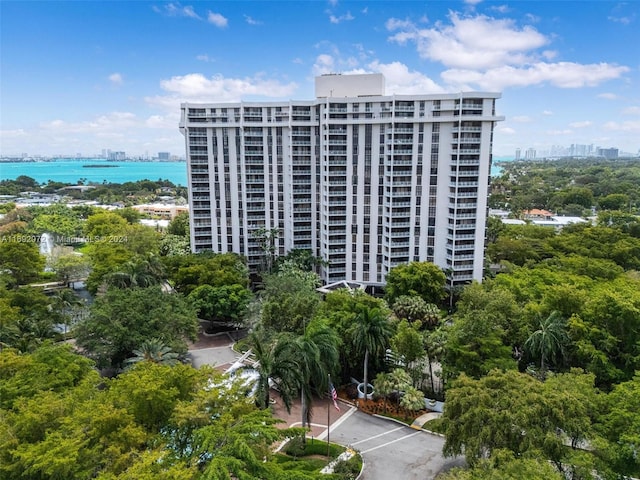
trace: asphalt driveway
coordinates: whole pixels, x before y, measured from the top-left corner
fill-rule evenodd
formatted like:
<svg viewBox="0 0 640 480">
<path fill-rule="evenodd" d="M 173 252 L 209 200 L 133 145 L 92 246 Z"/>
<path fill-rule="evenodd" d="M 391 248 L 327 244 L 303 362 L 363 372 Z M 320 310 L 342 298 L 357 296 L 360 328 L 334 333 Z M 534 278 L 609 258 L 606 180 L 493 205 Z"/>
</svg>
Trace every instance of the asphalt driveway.
<svg viewBox="0 0 640 480">
<path fill-rule="evenodd" d="M 405 426 L 392 421 L 371 416 L 360 411 L 354 411 L 332 427 L 330 434 L 330 441 L 346 445 L 350 445 L 362 454 L 365 464 L 362 479 L 367 480 L 424 480 L 433 479 L 439 472 L 447 470 L 455 466 L 464 466 L 464 458 L 443 458 L 442 453 L 444 438 Z"/>
</svg>

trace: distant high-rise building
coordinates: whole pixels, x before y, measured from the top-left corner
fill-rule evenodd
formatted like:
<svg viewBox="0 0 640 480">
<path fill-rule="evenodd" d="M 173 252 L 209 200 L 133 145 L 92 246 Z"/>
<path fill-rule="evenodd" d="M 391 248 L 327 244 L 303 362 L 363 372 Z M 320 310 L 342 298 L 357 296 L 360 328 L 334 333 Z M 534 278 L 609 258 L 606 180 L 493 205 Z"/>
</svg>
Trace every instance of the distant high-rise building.
<svg viewBox="0 0 640 480">
<path fill-rule="evenodd" d="M 536 157 L 536 150 L 532 148 L 528 148 L 525 153 L 525 159 L 529 160 L 537 158 Z"/>
<path fill-rule="evenodd" d="M 186 139 L 192 251 L 236 252 L 245 256 L 252 271 L 260 267 L 265 255 L 265 231 L 273 241 L 273 254 L 282 256 L 293 249 L 306 249 L 327 262 L 319 272 L 326 283 L 345 280 L 382 285 L 391 267 L 413 261 L 431 261 L 446 270 L 452 285 L 482 279 L 488 190 L 492 157 L 491 148 L 495 122 L 504 120 L 494 112 L 499 93 L 476 93 L 385 96 L 383 75 L 329 75 L 316 78 L 316 99 L 304 101 L 182 104 L 180 128 Z"/>
<path fill-rule="evenodd" d="M 170 152 L 158 152 L 158 159 L 162 161 L 166 161 L 170 160 Z"/>
<path fill-rule="evenodd" d="M 521 158 L 521 149 L 519 148 L 517 148 L 515 152 L 515 160 L 520 160 Z"/>
<path fill-rule="evenodd" d="M 108 154 L 108 160 L 117 161 L 125 160 L 127 157 L 126 158 L 126 153 L 122 151 L 110 151 L 109 149 Z"/>
<path fill-rule="evenodd" d="M 605 158 L 610 159 L 618 158 L 619 150 L 616 148 L 598 148 L 597 151 L 597 155 Z"/>
</svg>

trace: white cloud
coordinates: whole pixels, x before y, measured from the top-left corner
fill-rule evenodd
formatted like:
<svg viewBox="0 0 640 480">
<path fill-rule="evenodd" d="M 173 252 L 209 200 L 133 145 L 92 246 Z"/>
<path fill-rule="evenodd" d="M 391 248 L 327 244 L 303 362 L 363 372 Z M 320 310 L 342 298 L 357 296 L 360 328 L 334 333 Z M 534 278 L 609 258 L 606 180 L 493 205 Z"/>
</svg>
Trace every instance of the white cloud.
<svg viewBox="0 0 640 480">
<path fill-rule="evenodd" d="M 43 130 L 68 134 L 69 133 L 92 133 L 98 135 L 108 135 L 120 130 L 139 125 L 139 121 L 134 113 L 128 112 L 111 112 L 83 122 L 69 122 L 59 119 L 43 123 L 40 126 Z"/>
<path fill-rule="evenodd" d="M 319 75 L 331 73 L 336 73 L 335 68 L 335 61 L 333 56 L 326 54 L 320 54 L 316 59 L 312 68 L 313 75 Z"/>
<path fill-rule="evenodd" d="M 611 121 L 605 123 L 602 127 L 606 130 L 624 132 L 636 132 L 640 133 L 640 121 L 631 121 L 619 122 Z"/>
<path fill-rule="evenodd" d="M 609 16 L 607 17 L 610 21 L 623 24 L 624 25 L 628 25 L 634 21 L 636 17 L 635 12 L 634 14 L 627 16 L 619 16 L 621 17 L 613 16 Z"/>
<path fill-rule="evenodd" d="M 227 27 L 228 23 L 228 19 L 222 15 L 221 14 L 210 11 L 208 12 L 207 21 L 210 23 L 216 26 L 216 27 L 223 28 Z"/>
<path fill-rule="evenodd" d="M 441 76 L 449 84 L 455 86 L 475 86 L 485 90 L 502 90 L 508 87 L 523 87 L 533 85 L 549 84 L 562 88 L 578 88 L 587 86 L 592 87 L 608 80 L 614 79 L 629 71 L 628 67 L 609 64 L 605 63 L 584 65 L 571 62 L 561 62 L 553 63 L 540 62 L 524 67 L 515 67 L 508 65 L 493 68 L 483 72 L 473 70 L 451 69 L 443 72 Z"/>
<path fill-rule="evenodd" d="M 491 5 L 490 10 L 495 11 L 501 13 L 506 13 L 510 11 L 510 7 L 509 9 L 508 5 L 500 5 L 498 6 L 492 6 Z"/>
<path fill-rule="evenodd" d="M 197 19 L 201 19 L 201 17 L 197 14 L 192 6 L 183 6 L 177 2 L 170 3 L 169 3 L 160 8 L 154 5 L 153 9 L 155 12 L 170 16 L 187 17 Z"/>
<path fill-rule="evenodd" d="M 516 130 L 512 128 L 508 127 L 500 127 L 496 130 L 498 130 L 498 132 L 508 135 L 514 135 L 516 132 Z"/>
<path fill-rule="evenodd" d="M 540 17 L 530 13 L 526 13 L 528 14 L 525 14 L 525 18 L 526 18 L 528 22 L 532 23 L 536 23 L 540 22 L 541 18 Z"/>
<path fill-rule="evenodd" d="M 336 24 L 338 24 L 344 21 L 349 21 L 354 20 L 355 16 L 354 18 L 349 11 L 345 14 L 340 16 L 336 16 L 332 14 L 329 15 L 329 19 L 331 23 Z"/>
<path fill-rule="evenodd" d="M 22 137 L 28 134 L 27 133 L 24 129 L 13 129 L 11 130 L 0 130 L 0 138 L 6 138 L 4 139 Z"/>
<path fill-rule="evenodd" d="M 149 128 L 156 129 L 169 129 L 174 128 L 179 122 L 179 113 L 163 115 L 153 115 L 149 117 L 145 120 L 144 125 Z"/>
<path fill-rule="evenodd" d="M 549 110 L 544 110 L 542 113 L 542 115 L 546 116 L 550 116 L 554 115 L 554 112 Z"/>
<path fill-rule="evenodd" d="M 405 19 L 403 20 L 394 18 L 390 18 L 385 22 L 385 26 L 387 30 L 392 31 L 400 29 L 410 29 L 414 28 L 413 22 L 409 19 Z"/>
<path fill-rule="evenodd" d="M 252 25 L 262 25 L 263 22 L 260 21 L 255 19 L 250 16 L 246 15 L 244 15 L 245 20 L 247 24 Z"/>
<path fill-rule="evenodd" d="M 420 57 L 439 62 L 448 67 L 467 69 L 486 69 L 511 64 L 521 65 L 536 60 L 528 52 L 546 45 L 549 41 L 546 37 L 531 26 L 517 27 L 512 19 L 497 19 L 483 15 L 472 17 L 461 17 L 457 12 L 450 12 L 449 17 L 451 24 L 438 23 L 432 28 L 420 29 L 414 26 L 408 26 L 388 39 L 401 45 L 410 41 L 415 43 Z M 398 26 L 397 21 L 389 24 L 394 27 Z"/>
<path fill-rule="evenodd" d="M 520 123 L 527 123 L 532 121 L 532 118 L 528 116 L 524 115 L 520 115 L 522 116 L 514 116 L 509 118 L 509 120 Z"/>
<path fill-rule="evenodd" d="M 577 122 L 573 122 L 569 123 L 569 126 L 573 128 L 585 128 L 590 126 L 593 125 L 593 122 L 589 121 L 575 121 Z"/>
<path fill-rule="evenodd" d="M 123 84 L 123 77 L 121 74 L 116 72 L 117 73 L 113 73 L 108 76 L 108 80 L 115 86 L 119 86 Z"/>
<path fill-rule="evenodd" d="M 210 58 L 208 54 L 201 54 L 196 56 L 196 59 L 200 61 L 207 62 L 215 62 L 215 59 L 211 57 Z"/>
<path fill-rule="evenodd" d="M 598 96 L 596 97 L 599 98 L 610 100 L 614 100 L 618 99 L 618 95 L 613 93 L 607 92 L 596 95 Z"/>
<path fill-rule="evenodd" d="M 622 110 L 622 114 L 627 115 L 640 115 L 640 106 L 630 106 L 632 107 L 628 107 Z"/>
<path fill-rule="evenodd" d="M 573 133 L 573 131 L 569 129 L 565 129 L 563 130 L 550 130 L 546 132 L 548 135 L 557 136 L 567 135 Z"/>
<path fill-rule="evenodd" d="M 288 98 L 297 90 L 297 83 L 282 83 L 277 80 L 265 78 L 259 74 L 252 77 L 238 78 L 227 78 L 221 75 L 214 76 L 208 78 L 198 72 L 181 76 L 176 76 L 161 81 L 160 86 L 168 94 L 151 97 L 146 97 L 145 100 L 150 104 L 163 107 L 173 111 L 178 110 L 180 102 L 230 102 L 239 101 L 248 96 L 275 98 Z"/>
<path fill-rule="evenodd" d="M 446 90 L 430 78 L 419 72 L 410 70 L 405 64 L 398 62 L 394 62 L 386 64 L 376 61 L 367 65 L 372 72 L 382 73 L 385 77 L 386 94 L 417 94 L 442 93 Z"/>
</svg>

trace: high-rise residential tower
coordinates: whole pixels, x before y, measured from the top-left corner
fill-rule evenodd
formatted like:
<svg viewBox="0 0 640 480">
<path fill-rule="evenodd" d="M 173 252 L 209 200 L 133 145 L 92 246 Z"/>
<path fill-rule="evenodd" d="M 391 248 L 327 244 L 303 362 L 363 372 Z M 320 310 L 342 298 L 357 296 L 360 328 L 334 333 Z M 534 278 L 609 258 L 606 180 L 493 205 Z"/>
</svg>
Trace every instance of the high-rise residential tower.
<svg viewBox="0 0 640 480">
<path fill-rule="evenodd" d="M 273 240 L 273 254 L 282 255 L 293 249 L 306 249 L 328 262 L 319 272 L 326 283 L 344 280 L 381 285 L 392 266 L 412 261 L 431 261 L 445 269 L 452 285 L 482 279 L 488 190 L 490 175 L 493 126 L 504 117 L 496 116 L 495 105 L 500 93 L 471 93 L 424 95 L 384 95 L 384 78 L 380 74 L 366 75 L 327 75 L 316 78 L 316 99 L 307 101 L 183 104 L 180 128 L 185 137 L 188 169 L 192 251 L 236 252 L 247 257 L 250 268 L 258 268 L 265 257 L 265 241 Z"/>
</svg>

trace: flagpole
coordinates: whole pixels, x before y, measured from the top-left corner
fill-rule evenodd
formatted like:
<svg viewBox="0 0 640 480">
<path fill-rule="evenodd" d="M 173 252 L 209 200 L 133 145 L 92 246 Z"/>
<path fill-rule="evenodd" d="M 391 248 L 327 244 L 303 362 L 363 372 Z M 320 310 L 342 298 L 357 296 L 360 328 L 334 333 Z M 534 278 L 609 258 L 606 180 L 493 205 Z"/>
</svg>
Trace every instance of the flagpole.
<svg viewBox="0 0 640 480">
<path fill-rule="evenodd" d="M 330 405 L 331 401 L 328 401 L 327 404 L 327 456 L 328 462 L 330 459 Z M 332 398 L 331 387 L 331 381 L 330 374 L 328 374 L 328 378 L 329 382 L 328 383 L 329 395 L 330 399 Z"/>
</svg>

